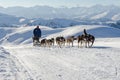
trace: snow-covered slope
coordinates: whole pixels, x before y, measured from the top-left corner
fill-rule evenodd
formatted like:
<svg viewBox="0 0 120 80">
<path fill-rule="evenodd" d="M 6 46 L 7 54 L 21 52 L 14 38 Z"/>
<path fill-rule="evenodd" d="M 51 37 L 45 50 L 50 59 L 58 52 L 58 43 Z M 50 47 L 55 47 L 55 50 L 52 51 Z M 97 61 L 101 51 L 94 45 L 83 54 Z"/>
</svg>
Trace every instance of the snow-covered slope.
<svg viewBox="0 0 120 80">
<path fill-rule="evenodd" d="M 112 17 L 112 20 L 120 20 L 120 13 L 115 15 Z"/>
<path fill-rule="evenodd" d="M 98 14 L 90 18 L 93 20 L 104 18 L 108 13 L 109 12 L 105 12 Z"/>
<path fill-rule="evenodd" d="M 119 65 L 120 59 L 120 42 L 119 44 L 120 38 L 120 30 L 115 28 L 111 28 L 106 26 L 98 25 L 78 25 L 78 26 L 63 28 L 57 28 L 55 29 L 44 26 L 40 26 L 40 27 L 42 31 L 42 38 L 49 38 L 63 35 L 62 36 L 66 37 L 71 35 L 75 35 L 75 36 L 79 35 L 83 33 L 83 29 L 86 28 L 88 33 L 89 33 L 95 36 L 96 38 L 93 48 L 78 48 L 77 45 L 76 40 L 74 43 L 74 47 L 68 47 L 67 45 L 64 47 L 60 48 L 56 45 L 51 47 L 52 48 L 46 47 L 38 47 L 32 46 L 32 32 L 35 27 L 35 26 L 22 27 L 16 28 L 6 28 L 0 27 L 0 32 L 2 32 L 0 36 L 0 80 L 120 80 L 120 63 Z"/>
<path fill-rule="evenodd" d="M 11 26 L 13 24 L 15 24 L 16 24 L 18 20 L 19 19 L 15 17 L 10 15 L 2 14 L 0 12 L 0 26 L 8 26 L 6 25 Z M 12 24 L 11 24 L 11 23 L 12 23 Z"/>
<path fill-rule="evenodd" d="M 82 25 L 80 26 L 76 26 L 64 28 L 57 28 L 55 29 L 43 26 L 40 26 L 40 27 L 42 31 L 42 38 L 50 38 L 54 37 L 54 38 L 58 36 L 63 36 L 65 37 L 73 35 L 77 37 L 77 36 L 82 34 L 83 32 L 84 27 L 86 30 L 87 28 L 87 32 L 94 35 L 97 38 L 109 38 L 120 37 L 120 30 L 115 28 L 111 28 L 106 26 L 98 25 L 92 25 L 94 26 L 88 25 Z M 0 30 L 2 33 L 2 35 L 0 37 L 0 42 L 1 44 L 6 43 L 21 44 L 25 43 L 28 44 L 32 42 L 32 40 L 33 32 L 32 32 L 35 27 L 36 26 L 29 26 L 31 27 L 27 27 L 11 28 L 2 28 L 1 26 Z"/>
<path fill-rule="evenodd" d="M 0 13 L 0 27 L 5 27 L 9 26 L 7 27 L 20 25 L 27 24 L 29 20 L 25 18 L 21 17 L 17 17 L 10 15 Z"/>
</svg>

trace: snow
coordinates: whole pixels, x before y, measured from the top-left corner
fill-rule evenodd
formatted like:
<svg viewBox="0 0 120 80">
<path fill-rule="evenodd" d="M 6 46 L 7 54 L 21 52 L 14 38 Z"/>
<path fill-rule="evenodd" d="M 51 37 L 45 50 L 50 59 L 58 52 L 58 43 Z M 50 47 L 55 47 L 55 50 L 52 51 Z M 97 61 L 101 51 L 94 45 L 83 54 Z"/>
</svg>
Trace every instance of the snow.
<svg viewBox="0 0 120 80">
<path fill-rule="evenodd" d="M 25 21 L 25 18 L 22 18 L 18 21 L 21 23 Z"/>
<path fill-rule="evenodd" d="M 117 14 L 113 16 L 112 19 L 113 20 L 118 21 L 116 20 L 120 20 L 120 14 Z"/>
<path fill-rule="evenodd" d="M 36 20 L 30 20 L 30 23 L 32 23 Z"/>
<path fill-rule="evenodd" d="M 96 15 L 90 18 L 93 20 L 99 19 L 105 17 L 108 13 L 108 11 L 101 13 Z"/>
<path fill-rule="evenodd" d="M 60 48 L 56 45 L 49 48 L 50 47 L 42 47 L 32 46 L 32 32 L 35 27 L 35 26 L 22 27 L 16 28 L 0 28 L 1 33 L 0 38 L 0 80 L 120 80 L 120 52 L 120 30 L 115 28 L 111 28 L 107 26 L 99 25 L 78 25 L 78 26 L 63 28 L 57 28 L 55 29 L 44 26 L 40 26 L 40 27 L 42 31 L 42 38 L 49 38 L 59 36 L 61 35 L 65 37 L 72 35 L 78 36 L 79 35 L 83 33 L 83 28 L 87 29 L 87 32 L 95 36 L 96 38 L 95 42 L 92 48 L 78 48 L 77 45 L 77 41 L 74 42 L 74 47 L 62 46 L 64 47 Z"/>
</svg>

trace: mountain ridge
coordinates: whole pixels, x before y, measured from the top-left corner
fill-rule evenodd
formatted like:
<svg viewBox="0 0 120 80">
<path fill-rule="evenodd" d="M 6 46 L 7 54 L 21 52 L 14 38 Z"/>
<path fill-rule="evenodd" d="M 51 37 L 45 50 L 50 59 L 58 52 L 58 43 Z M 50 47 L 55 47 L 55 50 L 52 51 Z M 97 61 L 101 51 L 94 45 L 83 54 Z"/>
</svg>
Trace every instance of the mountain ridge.
<svg viewBox="0 0 120 80">
<path fill-rule="evenodd" d="M 108 18 L 108 19 L 112 20 L 112 17 L 117 14 L 120 13 L 120 7 L 112 5 L 107 6 L 99 5 L 93 5 L 95 6 L 87 7 L 70 7 L 72 8 L 65 7 L 57 8 L 46 6 L 40 6 L 26 7 L 22 7 L 18 6 L 16 7 L 0 8 L 0 13 L 2 13 L 12 15 L 19 17 L 34 18 L 38 18 L 49 19 L 58 18 L 73 19 L 76 17 L 78 19 L 91 19 L 91 17 L 92 17 L 105 12 L 108 11 L 108 12 L 107 16 L 104 16 L 104 18 Z M 120 21 L 120 17 L 119 15 L 119 19 Z M 85 16 L 84 18 L 82 17 Z M 116 20 L 115 18 L 114 20 Z"/>
<path fill-rule="evenodd" d="M 29 26 L 38 25 L 47 26 L 55 28 L 61 27 L 65 27 L 77 25 L 96 25 L 108 25 L 113 27 L 120 28 L 119 24 L 120 18 L 120 7 L 112 5 L 107 6 L 99 5 L 94 5 L 96 6 L 86 7 L 70 7 L 72 8 L 65 7 L 57 8 L 46 6 L 42 6 L 24 7 L 19 7 L 21 6 L 14 7 L 10 7 L 6 8 L 0 7 L 0 13 L 4 16 L 0 16 L 0 26 L 4 27 L 9 26 L 17 26 L 22 25 Z M 31 18 L 29 17 L 27 16 L 31 16 Z M 6 15 L 3 15 L 4 14 Z"/>
</svg>

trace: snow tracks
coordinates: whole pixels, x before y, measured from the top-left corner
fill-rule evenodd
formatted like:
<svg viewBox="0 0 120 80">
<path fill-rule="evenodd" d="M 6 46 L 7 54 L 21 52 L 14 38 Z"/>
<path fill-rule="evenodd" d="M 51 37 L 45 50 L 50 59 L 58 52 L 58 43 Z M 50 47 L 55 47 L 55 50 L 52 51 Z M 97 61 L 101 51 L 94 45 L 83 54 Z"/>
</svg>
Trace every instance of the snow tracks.
<svg viewBox="0 0 120 80">
<path fill-rule="evenodd" d="M 33 80 L 24 68 L 20 63 L 18 59 L 17 58 L 13 56 L 2 47 L 0 47 L 0 80 Z"/>
</svg>

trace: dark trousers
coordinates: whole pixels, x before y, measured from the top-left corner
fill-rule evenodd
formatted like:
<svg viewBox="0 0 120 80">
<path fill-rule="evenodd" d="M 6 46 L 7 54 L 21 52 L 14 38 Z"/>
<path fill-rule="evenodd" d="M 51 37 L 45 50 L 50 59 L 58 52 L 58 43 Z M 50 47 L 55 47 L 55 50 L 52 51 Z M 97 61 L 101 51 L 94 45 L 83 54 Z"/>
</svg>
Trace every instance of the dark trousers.
<svg viewBox="0 0 120 80">
<path fill-rule="evenodd" d="M 39 42 L 39 37 L 34 36 L 33 39 L 33 43 L 36 39 L 37 42 Z"/>
</svg>

